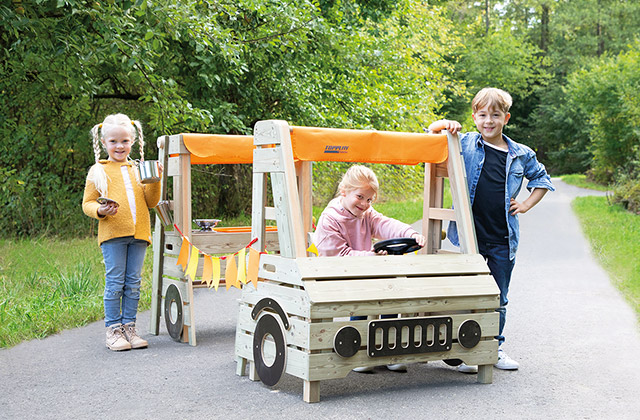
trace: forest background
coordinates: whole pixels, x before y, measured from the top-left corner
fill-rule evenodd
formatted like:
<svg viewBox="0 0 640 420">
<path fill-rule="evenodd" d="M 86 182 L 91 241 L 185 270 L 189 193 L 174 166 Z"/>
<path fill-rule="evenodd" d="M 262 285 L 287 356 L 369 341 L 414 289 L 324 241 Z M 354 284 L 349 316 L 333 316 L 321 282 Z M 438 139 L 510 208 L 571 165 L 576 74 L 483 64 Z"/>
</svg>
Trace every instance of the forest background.
<svg viewBox="0 0 640 420">
<path fill-rule="evenodd" d="M 436 118 L 461 120 L 465 131 L 473 130 L 469 101 L 480 88 L 491 85 L 509 91 L 515 100 L 506 135 L 533 148 L 552 174 L 581 173 L 615 188 L 614 200 L 636 213 L 640 210 L 640 100 L 640 2 L 607 0 L 418 1 L 414 0 L 188 0 L 176 1 L 118 0 L 3 0 L 0 6 L 0 137 L 0 230 L 2 237 L 62 236 L 81 237 L 94 233 L 95 223 L 81 213 L 80 204 L 87 171 L 94 159 L 88 131 L 109 113 L 122 112 L 144 123 L 147 159 L 157 156 L 156 137 L 183 132 L 250 134 L 256 120 L 283 119 L 294 125 L 387 130 L 420 131 Z M 245 213 L 250 209 L 248 167 L 223 165 L 194 172 L 194 216 L 223 218 Z M 420 185 L 419 167 L 381 168 L 386 193 L 406 192 L 406 185 Z M 316 165 L 315 199 L 327 202 L 344 167 Z M 393 179 L 402 181 L 403 188 L 393 185 Z"/>
</svg>

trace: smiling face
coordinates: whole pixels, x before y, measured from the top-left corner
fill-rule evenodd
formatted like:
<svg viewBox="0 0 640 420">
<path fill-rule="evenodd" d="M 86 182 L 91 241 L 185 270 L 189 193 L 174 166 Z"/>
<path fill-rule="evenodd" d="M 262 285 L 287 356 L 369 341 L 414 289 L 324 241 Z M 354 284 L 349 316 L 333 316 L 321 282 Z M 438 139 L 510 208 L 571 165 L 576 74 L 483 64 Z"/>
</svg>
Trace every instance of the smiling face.
<svg viewBox="0 0 640 420">
<path fill-rule="evenodd" d="M 510 117 L 510 113 L 505 113 L 502 111 L 493 107 L 485 106 L 472 114 L 475 123 L 478 130 L 481 134 L 484 140 L 490 143 L 498 145 L 503 143 L 502 136 L 503 127 L 506 125 Z"/>
<path fill-rule="evenodd" d="M 341 191 L 342 196 L 341 201 L 345 209 L 346 209 L 356 217 L 361 217 L 371 206 L 376 196 L 376 192 L 371 187 L 368 186 L 359 188 L 348 191 Z"/>
<path fill-rule="evenodd" d="M 121 162 L 125 162 L 130 153 L 133 140 L 131 130 L 127 130 L 125 127 L 118 125 L 109 125 L 103 133 L 102 144 L 104 145 L 109 156 L 109 161 Z"/>
</svg>

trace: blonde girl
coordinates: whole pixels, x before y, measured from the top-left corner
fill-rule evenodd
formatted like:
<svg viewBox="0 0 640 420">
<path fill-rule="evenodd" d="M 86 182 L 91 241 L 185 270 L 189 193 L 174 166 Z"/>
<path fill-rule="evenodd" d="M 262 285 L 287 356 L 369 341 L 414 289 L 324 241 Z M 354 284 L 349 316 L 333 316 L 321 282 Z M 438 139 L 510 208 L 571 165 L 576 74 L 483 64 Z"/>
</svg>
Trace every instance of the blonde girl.
<svg viewBox="0 0 640 420">
<path fill-rule="evenodd" d="M 86 181 L 82 207 L 85 214 L 99 220 L 98 240 L 103 254 L 106 272 L 105 279 L 104 303 L 106 334 L 106 346 L 110 349 L 116 351 L 147 347 L 147 341 L 138 336 L 135 324 L 140 293 L 141 273 L 147 246 L 151 243 L 151 234 L 149 208 L 156 207 L 160 197 L 160 183 L 148 184 L 144 185 L 139 182 L 133 161 L 129 157 L 132 145 L 138 140 L 141 160 L 143 157 L 144 139 L 140 122 L 132 120 L 124 114 L 108 115 L 103 122 L 94 126 L 91 130 L 95 159 L 95 163 L 90 169 Z M 108 158 L 104 160 L 100 159 L 101 149 L 106 151 Z"/>
</svg>

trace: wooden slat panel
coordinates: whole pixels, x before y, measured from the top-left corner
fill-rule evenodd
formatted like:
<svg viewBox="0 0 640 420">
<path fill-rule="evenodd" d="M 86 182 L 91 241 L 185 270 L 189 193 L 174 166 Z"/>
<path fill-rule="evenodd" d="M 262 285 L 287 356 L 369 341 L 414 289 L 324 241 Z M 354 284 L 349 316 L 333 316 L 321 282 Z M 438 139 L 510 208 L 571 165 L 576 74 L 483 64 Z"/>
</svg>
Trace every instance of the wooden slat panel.
<svg viewBox="0 0 640 420">
<path fill-rule="evenodd" d="M 499 295 L 499 290 L 493 278 L 488 275 L 457 277 L 450 276 L 442 277 L 426 277 L 342 280 L 330 281 L 305 281 L 305 288 L 312 303 L 379 300 L 422 298 L 431 298 L 465 296 Z"/>
<path fill-rule="evenodd" d="M 307 379 L 308 375 L 309 354 L 305 352 L 289 347 L 287 349 L 287 360 L 285 373 L 303 379 Z M 239 332 L 236 335 L 236 357 L 241 357 L 253 362 L 253 336 Z M 273 360 L 275 353 L 275 346 L 270 342 L 266 342 L 264 348 L 264 358 Z"/>
<path fill-rule="evenodd" d="M 228 254 L 237 252 L 251 241 L 251 232 L 240 233 L 202 232 L 197 231 L 192 233 L 192 244 L 196 246 L 201 251 L 210 255 L 219 254 Z M 177 232 L 166 232 L 165 239 L 165 253 L 169 255 L 179 255 L 182 239 Z M 267 232 L 266 235 L 267 240 L 266 244 L 268 251 L 279 251 L 278 243 L 277 232 Z"/>
<path fill-rule="evenodd" d="M 331 322 L 311 323 L 308 328 L 301 330 L 309 334 L 308 347 L 304 346 L 299 346 L 311 350 L 332 349 L 335 335 L 340 328 L 348 325 L 357 328 L 362 338 L 367 337 L 369 320 L 354 321 L 348 320 L 340 321 L 336 321 Z M 457 339 L 457 334 L 460 324 L 467 320 L 472 319 L 478 322 L 481 327 L 482 337 L 491 339 L 498 334 L 499 326 L 499 314 L 495 312 L 487 313 L 448 314 L 453 320 L 453 339 Z M 294 333 L 289 333 L 293 341 Z M 407 340 L 406 334 L 404 334 L 403 341 Z M 298 325 L 297 330 L 303 329 Z M 299 341 L 301 339 L 296 337 L 295 340 Z M 363 341 L 363 345 L 366 346 L 366 341 Z M 436 316 L 446 316 L 440 314 Z"/>
<path fill-rule="evenodd" d="M 310 311 L 312 319 L 336 318 L 357 315 L 363 316 L 400 313 L 451 313 L 455 311 L 494 310 L 499 307 L 499 296 L 495 295 L 485 296 L 450 297 L 434 298 L 409 299 L 364 301 L 345 301 L 340 303 L 331 302 L 311 305 Z"/>
<path fill-rule="evenodd" d="M 490 272 L 482 256 L 478 254 L 452 254 L 450 255 L 413 255 L 391 256 L 339 257 L 306 258 L 296 259 L 301 278 L 306 279 L 319 279 L 400 276 L 479 274 L 486 274 Z"/>
<path fill-rule="evenodd" d="M 262 254 L 260 258 L 260 267 L 258 277 L 275 281 L 299 286 L 303 286 L 304 283 L 300 280 L 300 276 L 297 265 L 295 260 L 274 255 Z"/>
<path fill-rule="evenodd" d="M 294 317 L 290 317 L 289 321 L 291 325 L 289 329 L 284 331 L 285 339 L 289 345 L 293 345 L 305 349 L 310 349 L 309 340 L 309 328 L 311 324 L 308 322 L 299 318 Z M 255 331 L 256 321 L 253 320 L 251 316 L 251 312 L 253 308 L 246 305 L 240 305 L 238 317 L 238 328 L 243 331 L 251 332 Z M 327 343 L 325 343 L 323 347 L 317 347 L 320 348 L 327 348 Z"/>
<path fill-rule="evenodd" d="M 300 289 L 276 285 L 268 282 L 259 282 L 257 291 L 250 283 L 243 288 L 242 297 L 242 302 L 251 305 L 255 305 L 263 298 L 268 297 L 276 301 L 283 309 L 287 314 L 300 317 L 309 318 L 310 308 L 309 298 L 305 291 Z"/>
<path fill-rule="evenodd" d="M 369 358 L 365 352 L 361 351 L 349 358 L 343 358 L 335 353 L 327 353 L 309 354 L 308 359 L 309 367 L 308 378 L 302 378 L 313 381 L 346 377 L 354 367 L 363 366 L 377 366 L 395 363 L 415 363 L 448 359 L 460 359 L 471 365 L 489 365 L 497 362 L 497 340 L 481 341 L 477 346 L 470 350 L 465 349 L 458 344 L 454 344 L 449 352 L 439 352 L 397 356 Z"/>
</svg>

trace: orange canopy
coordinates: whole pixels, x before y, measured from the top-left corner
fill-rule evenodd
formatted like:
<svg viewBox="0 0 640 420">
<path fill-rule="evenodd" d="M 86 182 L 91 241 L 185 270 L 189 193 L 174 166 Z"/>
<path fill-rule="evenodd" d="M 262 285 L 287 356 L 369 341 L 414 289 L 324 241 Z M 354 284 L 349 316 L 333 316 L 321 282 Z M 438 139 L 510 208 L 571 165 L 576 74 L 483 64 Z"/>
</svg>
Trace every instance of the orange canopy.
<svg viewBox="0 0 640 420">
<path fill-rule="evenodd" d="M 421 162 L 440 163 L 447 159 L 447 138 L 445 134 L 408 133 L 383 131 L 338 129 L 332 128 L 302 127 L 291 127 L 291 137 L 294 159 L 305 161 L 328 161 L 403 164 L 416 164 Z M 247 164 L 253 162 L 253 136 L 182 133 L 185 146 L 191 154 L 191 164 Z"/>
<path fill-rule="evenodd" d="M 253 162 L 253 153 L 254 145 L 252 136 L 183 133 L 182 136 L 185 146 L 191 154 L 191 164 L 245 164 Z"/>
<path fill-rule="evenodd" d="M 306 127 L 294 126 L 291 131 L 294 158 L 304 161 L 331 161 L 381 163 L 396 164 L 416 164 L 421 162 L 440 163 L 446 160 L 448 155 L 447 140 L 446 134 L 407 133 L 383 131 Z"/>
</svg>

